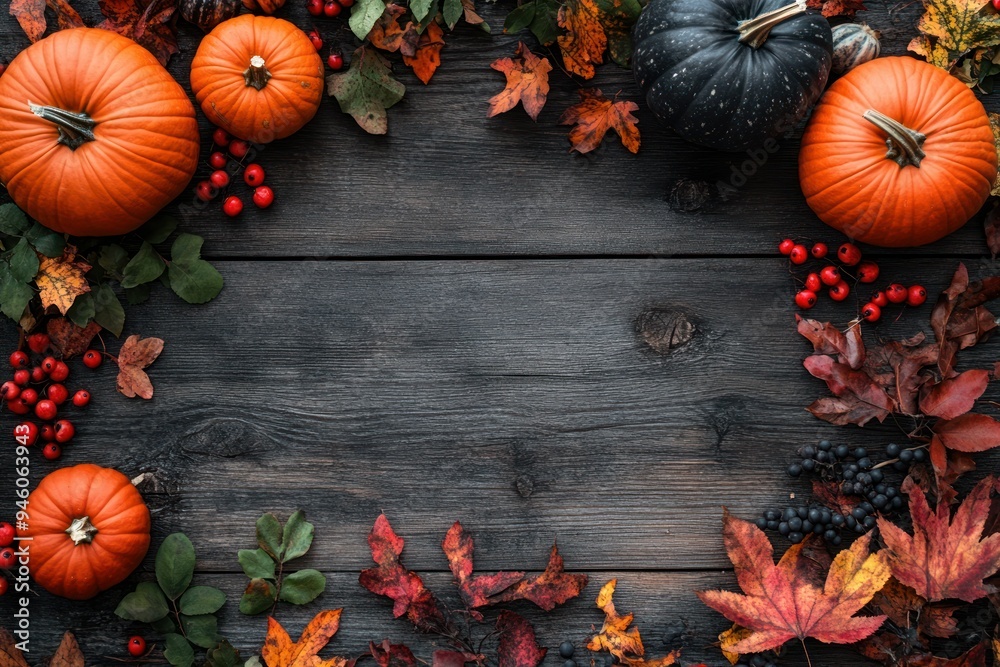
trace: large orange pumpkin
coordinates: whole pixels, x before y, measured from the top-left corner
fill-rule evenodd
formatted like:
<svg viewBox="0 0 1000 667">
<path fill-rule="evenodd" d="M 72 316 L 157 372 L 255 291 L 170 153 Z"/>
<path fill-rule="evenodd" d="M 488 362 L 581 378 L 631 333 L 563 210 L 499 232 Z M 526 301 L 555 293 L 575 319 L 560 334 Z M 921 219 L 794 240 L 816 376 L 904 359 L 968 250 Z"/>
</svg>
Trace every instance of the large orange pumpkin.
<svg viewBox="0 0 1000 667">
<path fill-rule="evenodd" d="M 0 80 L 0 180 L 8 189 L 13 200 L 31 216 L 55 231 L 90 236 L 126 234 L 144 223 L 186 188 L 198 164 L 199 140 L 194 108 L 182 89 L 148 51 L 127 38 L 103 29 L 78 28 L 59 31 L 25 49 L 13 60 Z"/>
<path fill-rule="evenodd" d="M 816 107 L 803 136 L 799 162 L 800 184 L 810 207 L 826 223 L 857 240 L 876 245 L 894 247 L 915 246 L 933 242 L 963 226 L 985 203 L 997 173 L 997 154 L 987 114 L 971 89 L 943 70 L 910 57 L 886 57 L 860 65 L 832 85 Z"/>
<path fill-rule="evenodd" d="M 150 514 L 139 493 L 126 476 L 115 470 L 91 464 L 82 464 L 57 470 L 45 476 L 28 498 L 29 521 L 26 529 L 18 529 L 18 536 L 32 539 L 27 543 L 30 555 L 29 567 L 36 583 L 54 595 L 76 600 L 88 599 L 122 581 L 142 562 L 150 543 Z"/>
<path fill-rule="evenodd" d="M 323 64 L 315 48 L 302 30 L 282 19 L 245 14 L 219 24 L 203 39 L 193 59 L 191 70 L 191 86 L 202 109 L 210 121 L 238 137 L 258 143 L 265 143 L 291 135 L 313 118 L 319 106 L 323 91 Z"/>
</svg>

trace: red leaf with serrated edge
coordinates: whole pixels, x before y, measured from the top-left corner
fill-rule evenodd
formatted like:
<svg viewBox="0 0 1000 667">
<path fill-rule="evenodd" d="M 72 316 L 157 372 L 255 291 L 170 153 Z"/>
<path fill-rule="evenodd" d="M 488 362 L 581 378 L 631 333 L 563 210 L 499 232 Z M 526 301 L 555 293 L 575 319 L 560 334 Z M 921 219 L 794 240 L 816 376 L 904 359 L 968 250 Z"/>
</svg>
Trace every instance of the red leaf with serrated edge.
<svg viewBox="0 0 1000 667">
<path fill-rule="evenodd" d="M 393 530 L 385 514 L 380 514 L 367 538 L 376 567 L 362 571 L 359 577 L 359 583 L 370 592 L 390 598 L 394 602 L 393 615 L 398 618 L 404 615 L 421 631 L 430 631 L 444 628 L 447 624 L 435 597 L 424 585 L 420 576 L 402 566 L 399 560 L 405 543 Z"/>
<path fill-rule="evenodd" d="M 866 356 L 865 348 L 861 335 L 861 330 L 859 326 L 850 326 L 846 334 L 828 322 L 821 322 L 796 315 L 797 329 L 800 334 L 812 343 L 814 350 L 817 354 L 837 355 L 840 363 L 846 364 L 854 370 L 861 368 Z"/>
<path fill-rule="evenodd" d="M 515 613 L 504 609 L 499 614 L 496 625 L 496 629 L 500 634 L 498 649 L 498 661 L 499 667 L 537 667 L 545 657 L 547 650 L 537 644 L 534 628 L 527 620 Z"/>
<path fill-rule="evenodd" d="M 909 495 L 909 505 L 914 534 L 910 535 L 884 518 L 878 518 L 879 530 L 890 553 L 889 562 L 894 576 L 902 583 L 912 587 L 918 594 L 930 601 L 955 598 L 970 602 L 990 594 L 993 589 L 984 585 L 983 580 L 997 572 L 1000 567 L 1000 533 L 981 539 L 984 527 L 990 511 L 992 495 L 996 485 L 994 478 L 988 476 L 976 486 L 951 517 L 949 503 L 939 501 L 932 511 L 923 492 L 909 476 L 900 488 Z"/>
<path fill-rule="evenodd" d="M 381 667 L 414 667 L 417 663 L 416 658 L 408 647 L 402 644 L 392 644 L 386 639 L 377 645 L 371 641 L 369 645 L 369 650 L 376 663 Z"/>
<path fill-rule="evenodd" d="M 933 430 L 944 446 L 949 449 L 965 452 L 981 452 L 1000 446 L 1000 422 L 986 415 L 975 413 L 967 413 L 950 420 L 940 420 L 934 425 Z"/>
<path fill-rule="evenodd" d="M 825 381 L 831 392 L 844 402 L 848 411 L 855 411 L 859 414 L 857 420 L 853 422 L 862 425 L 873 418 L 882 421 L 892 412 L 895 406 L 888 394 L 865 372 L 853 370 L 848 365 L 837 362 L 827 355 L 811 355 L 804 360 L 803 365 L 811 375 Z M 813 409 L 817 404 L 809 409 L 819 416 Z"/>
<path fill-rule="evenodd" d="M 520 600 L 528 600 L 545 611 L 549 611 L 571 599 L 579 595 L 588 582 L 588 577 L 584 574 L 569 574 L 564 571 L 564 562 L 556 545 L 551 548 L 549 561 L 545 571 L 535 577 L 524 579 L 514 586 L 508 589 L 496 599 L 496 603 Z"/>
<path fill-rule="evenodd" d="M 966 371 L 952 378 L 944 380 L 934 385 L 924 385 L 919 404 L 920 409 L 925 415 L 939 417 L 943 419 L 953 419 L 970 411 L 985 391 L 990 379 L 988 371 L 975 369 Z"/>
<path fill-rule="evenodd" d="M 489 575 L 473 576 L 473 559 L 474 545 L 472 537 L 459 522 L 455 522 L 446 535 L 442 543 L 442 548 L 448 559 L 450 568 L 454 576 L 464 603 L 469 610 L 495 603 L 490 598 L 501 593 L 524 578 L 524 572 L 500 572 Z"/>
<path fill-rule="evenodd" d="M 859 426 L 863 426 L 874 418 L 880 422 L 888 416 L 888 412 L 863 401 L 854 395 L 842 397 L 823 397 L 815 401 L 805 409 L 818 418 L 835 425 L 855 424 Z"/>
<path fill-rule="evenodd" d="M 465 664 L 476 662 L 477 663 L 481 662 L 485 659 L 483 655 L 449 650 L 435 650 L 432 655 L 431 667 L 464 667 Z"/>
</svg>

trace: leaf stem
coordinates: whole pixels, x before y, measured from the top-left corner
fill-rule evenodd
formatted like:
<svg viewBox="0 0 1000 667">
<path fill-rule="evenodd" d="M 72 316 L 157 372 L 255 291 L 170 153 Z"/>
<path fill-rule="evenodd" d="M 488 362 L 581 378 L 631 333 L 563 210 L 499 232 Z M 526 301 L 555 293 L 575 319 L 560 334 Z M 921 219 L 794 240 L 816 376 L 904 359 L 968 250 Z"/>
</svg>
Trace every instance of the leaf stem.
<svg viewBox="0 0 1000 667">
<path fill-rule="evenodd" d="M 186 632 L 180 618 L 180 614 L 179 610 L 177 606 L 176 600 L 171 600 L 171 604 L 176 624 L 181 635 L 187 639 Z"/>
<path fill-rule="evenodd" d="M 812 667 L 811 659 L 808 650 L 804 641 L 804 638 L 800 638 L 800 642 L 802 646 L 806 659 L 808 667 Z"/>
<path fill-rule="evenodd" d="M 270 616 L 275 617 L 282 585 L 283 565 L 283 560 L 278 560 L 278 570 L 276 574 L 276 585 L 275 598 L 271 609 Z"/>
</svg>

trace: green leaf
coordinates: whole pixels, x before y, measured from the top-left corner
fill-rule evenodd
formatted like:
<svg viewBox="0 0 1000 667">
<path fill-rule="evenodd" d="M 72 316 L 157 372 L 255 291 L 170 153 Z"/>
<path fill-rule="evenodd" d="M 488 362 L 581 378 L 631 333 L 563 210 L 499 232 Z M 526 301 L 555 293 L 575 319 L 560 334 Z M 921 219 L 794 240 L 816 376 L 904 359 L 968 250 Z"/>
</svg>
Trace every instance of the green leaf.
<svg viewBox="0 0 1000 667">
<path fill-rule="evenodd" d="M 282 562 L 288 562 L 305 554 L 309 549 L 313 540 L 314 532 L 314 525 L 305 520 L 305 514 L 302 510 L 298 510 L 290 516 L 284 527 L 282 537 L 281 546 Z"/>
<path fill-rule="evenodd" d="M 232 646 L 227 640 L 223 639 L 206 652 L 206 661 L 204 667 L 240 667 L 239 651 Z"/>
<path fill-rule="evenodd" d="M 322 593 L 325 588 L 326 580 L 325 576 L 317 570 L 311 569 L 297 571 L 284 577 L 280 591 L 279 596 L 282 601 L 299 605 L 309 603 Z"/>
<path fill-rule="evenodd" d="M 464 9 L 461 0 L 444 0 L 442 13 L 445 21 L 450 29 L 453 29 L 464 13 Z"/>
<path fill-rule="evenodd" d="M 387 117 L 386 110 L 401 100 L 405 93 L 405 86 L 393 78 L 389 63 L 372 48 L 361 47 L 354 52 L 349 70 L 344 73 L 327 76 L 327 93 L 336 98 L 341 109 L 345 113 L 350 114 L 365 131 L 372 134 L 385 134 L 387 130 Z"/>
<path fill-rule="evenodd" d="M 125 288 L 130 288 L 156 280 L 163 272 L 166 267 L 165 262 L 149 242 L 143 242 L 139 250 L 125 266 L 122 273 L 121 285 Z"/>
<path fill-rule="evenodd" d="M 163 636 L 165 646 L 164 655 L 168 662 L 175 667 L 192 667 L 194 660 L 194 651 L 190 643 L 181 634 L 170 633 Z"/>
<path fill-rule="evenodd" d="M 358 39 L 365 40 L 377 21 L 385 11 L 385 2 L 382 0 L 358 0 L 352 8 L 349 24 L 352 31 Z"/>
<path fill-rule="evenodd" d="M 40 253 L 47 257 L 53 258 L 61 255 L 65 246 L 65 240 L 62 235 L 54 232 L 36 222 L 25 232 L 24 236 L 33 247 Z"/>
<path fill-rule="evenodd" d="M 120 336 L 124 327 L 125 315 L 124 309 L 113 289 L 107 284 L 102 284 L 93 288 L 92 292 L 93 296 L 95 312 L 93 317 L 96 322 L 116 336 Z"/>
<path fill-rule="evenodd" d="M 278 519 L 271 513 L 265 513 L 256 522 L 256 535 L 259 546 L 275 560 L 280 562 L 282 555 L 282 526 Z"/>
<path fill-rule="evenodd" d="M 269 554 L 262 549 L 251 550 L 245 549 L 238 551 L 238 560 L 245 574 L 251 579 L 256 578 L 271 579 L 275 579 L 275 561 Z"/>
<path fill-rule="evenodd" d="M 248 659 L 244 665 L 244 667 L 263 667 L 259 656 L 253 656 Z"/>
<path fill-rule="evenodd" d="M 202 238 L 193 234 L 181 233 L 174 242 L 171 251 L 171 261 L 168 272 L 171 289 L 179 296 L 189 303 L 196 304 L 204 303 L 216 297 L 222 289 L 224 282 L 220 273 L 207 261 L 200 259 L 200 253 L 203 242 Z"/>
<path fill-rule="evenodd" d="M 121 601 L 115 610 L 115 614 L 125 620 L 153 623 L 166 617 L 169 612 L 167 601 L 159 587 L 154 582 L 143 582 L 138 584 L 135 591 L 126 595 Z"/>
<path fill-rule="evenodd" d="M 548 46 L 555 42 L 560 33 L 557 18 L 560 5 L 559 0 L 535 0 L 536 8 L 529 29 L 543 46 Z"/>
<path fill-rule="evenodd" d="M 98 260 L 98 264 L 108 272 L 116 276 L 120 276 L 129 259 L 127 251 L 121 246 L 117 244 L 110 244 L 102 247 Z"/>
<path fill-rule="evenodd" d="M 161 619 L 150 623 L 150 627 L 156 632 L 161 635 L 167 635 L 165 634 L 176 632 L 177 630 L 176 626 L 172 618 L 168 615 Z"/>
<path fill-rule="evenodd" d="M 9 264 L 0 260 L 0 312 L 18 323 L 26 308 L 35 294 L 29 286 L 18 280 L 12 275 Z"/>
<path fill-rule="evenodd" d="M 17 236 L 22 234 L 32 225 L 24 212 L 11 202 L 0 205 L 0 233 Z"/>
<path fill-rule="evenodd" d="M 226 596 L 224 592 L 216 588 L 207 586 L 193 586 L 186 590 L 178 602 L 179 610 L 182 614 L 193 616 L 205 614 L 212 614 L 219 610 L 226 602 Z"/>
<path fill-rule="evenodd" d="M 150 283 L 133 288 L 125 289 L 125 295 L 129 305 L 139 305 L 146 302 L 150 295 L 152 286 Z"/>
<path fill-rule="evenodd" d="M 433 0 L 411 0 L 409 6 L 413 15 L 418 21 L 422 21 L 429 13 Z"/>
<path fill-rule="evenodd" d="M 429 0 L 430 2 L 427 12 L 423 19 L 419 20 L 417 24 L 417 33 L 422 34 L 428 25 L 434 21 L 438 13 L 439 9 L 440 0 Z"/>
<path fill-rule="evenodd" d="M 212 648 L 220 639 L 217 626 L 218 620 L 215 614 L 205 614 L 190 616 L 181 614 L 180 618 L 185 635 L 190 642 L 202 648 Z"/>
<path fill-rule="evenodd" d="M 96 311 L 94 297 L 92 293 L 86 293 L 77 297 L 71 307 L 67 312 L 67 318 L 77 326 L 83 328 L 93 319 Z"/>
<path fill-rule="evenodd" d="M 165 595 L 172 600 L 176 600 L 189 586 L 193 576 L 195 564 L 195 551 L 190 539 L 182 533 L 173 533 L 165 538 L 157 553 L 155 561 L 155 571 L 157 580 Z"/>
<path fill-rule="evenodd" d="M 156 244 L 164 242 L 176 229 L 178 225 L 178 221 L 171 216 L 163 215 L 159 215 L 146 223 L 137 230 L 137 234 L 145 241 L 151 244 Z"/>
<path fill-rule="evenodd" d="M 250 581 L 241 598 L 239 609 L 244 615 L 255 615 L 271 608 L 274 603 L 276 592 L 274 584 L 264 579 L 257 578 Z"/>
<path fill-rule="evenodd" d="M 28 283 L 32 281 L 38 273 L 39 267 L 39 262 L 37 254 L 23 237 L 22 237 L 14 247 L 9 261 L 12 276 L 23 283 Z"/>
<path fill-rule="evenodd" d="M 516 33 L 529 27 L 534 20 L 536 8 L 536 2 L 531 0 L 511 10 L 507 15 L 504 22 L 504 32 L 510 34 Z"/>
<path fill-rule="evenodd" d="M 632 54 L 633 48 L 631 36 L 632 29 L 641 12 L 642 7 L 638 0 L 595 0 L 599 13 L 599 18 L 607 37 L 609 55 L 613 61 L 621 67 L 628 68 Z"/>
</svg>

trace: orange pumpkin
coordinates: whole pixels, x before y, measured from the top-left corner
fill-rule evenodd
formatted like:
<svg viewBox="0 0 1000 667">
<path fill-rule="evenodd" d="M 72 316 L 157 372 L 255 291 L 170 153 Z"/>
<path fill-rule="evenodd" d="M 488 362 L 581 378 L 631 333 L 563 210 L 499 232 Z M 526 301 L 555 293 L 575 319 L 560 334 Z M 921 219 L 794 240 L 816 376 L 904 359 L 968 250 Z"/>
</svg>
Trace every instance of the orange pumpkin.
<svg viewBox="0 0 1000 667">
<path fill-rule="evenodd" d="M 103 29 L 79 28 L 59 31 L 25 49 L 13 60 L 0 80 L 0 181 L 7 187 L 13 200 L 31 216 L 55 231 L 88 236 L 118 235 L 137 229 L 186 188 L 198 164 L 199 140 L 194 108 L 184 91 L 148 51 L 127 38 Z"/>
<path fill-rule="evenodd" d="M 28 498 L 29 521 L 26 529 L 18 529 L 18 536 L 32 539 L 27 542 L 30 556 L 29 567 L 36 583 L 54 595 L 76 600 L 88 599 L 122 581 L 142 562 L 150 543 L 150 514 L 139 493 L 126 476 L 115 470 L 91 464 L 82 464 L 57 470 L 45 476 Z"/>
<path fill-rule="evenodd" d="M 302 30 L 282 19 L 245 14 L 219 24 L 201 41 L 191 66 L 191 86 L 202 109 L 210 121 L 238 137 L 257 143 L 265 143 L 290 136 L 314 117 L 323 94 L 323 64 L 315 48 Z"/>
<path fill-rule="evenodd" d="M 850 71 L 830 87 L 814 110 L 803 137 L 799 161 L 800 183 L 809 205 L 824 222 L 858 241 L 889 247 L 915 246 L 933 242 L 963 226 L 985 203 L 997 174 L 997 154 L 987 114 L 973 92 L 955 77 L 925 62 L 908 57 L 887 57 L 870 61 Z"/>
</svg>

